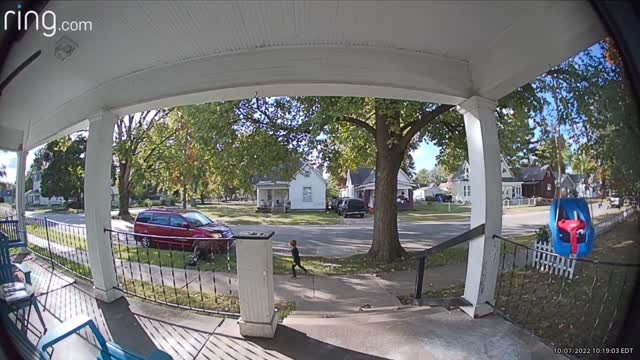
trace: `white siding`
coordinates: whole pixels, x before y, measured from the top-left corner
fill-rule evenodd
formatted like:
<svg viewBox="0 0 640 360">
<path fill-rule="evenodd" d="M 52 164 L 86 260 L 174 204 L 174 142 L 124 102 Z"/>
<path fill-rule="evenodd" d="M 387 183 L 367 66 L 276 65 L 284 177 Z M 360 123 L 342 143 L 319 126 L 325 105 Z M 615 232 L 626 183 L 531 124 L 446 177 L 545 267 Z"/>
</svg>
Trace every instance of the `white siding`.
<svg viewBox="0 0 640 360">
<path fill-rule="evenodd" d="M 321 210 L 326 208 L 326 184 L 323 178 L 306 164 L 296 175 L 294 179 L 290 182 L 289 195 L 289 199 L 291 202 L 291 210 Z M 305 202 L 303 198 L 303 192 L 305 187 L 311 187 L 311 202 Z M 305 169 L 311 174 L 307 178 L 304 174 Z"/>
</svg>

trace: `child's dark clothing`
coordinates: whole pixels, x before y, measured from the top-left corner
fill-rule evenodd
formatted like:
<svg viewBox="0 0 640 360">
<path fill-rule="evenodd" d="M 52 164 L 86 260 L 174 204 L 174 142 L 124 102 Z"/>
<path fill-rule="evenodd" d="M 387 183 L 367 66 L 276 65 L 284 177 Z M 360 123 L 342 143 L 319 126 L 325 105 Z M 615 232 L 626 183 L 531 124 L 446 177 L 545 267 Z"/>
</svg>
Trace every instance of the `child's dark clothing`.
<svg viewBox="0 0 640 360">
<path fill-rule="evenodd" d="M 292 273 L 292 275 L 295 279 L 296 275 L 296 271 L 295 268 L 296 266 L 303 270 L 306 275 L 307 271 L 301 264 L 300 256 L 297 247 L 293 247 L 291 250 L 292 257 L 293 259 L 293 263 L 291 267 Z"/>
</svg>

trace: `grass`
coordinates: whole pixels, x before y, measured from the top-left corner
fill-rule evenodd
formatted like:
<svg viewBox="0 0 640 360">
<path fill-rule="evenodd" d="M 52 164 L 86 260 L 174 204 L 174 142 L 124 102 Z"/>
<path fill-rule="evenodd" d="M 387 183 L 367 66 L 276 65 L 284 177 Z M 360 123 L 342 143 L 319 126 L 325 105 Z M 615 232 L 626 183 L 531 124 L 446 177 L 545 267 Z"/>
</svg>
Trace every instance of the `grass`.
<svg viewBox="0 0 640 360">
<path fill-rule="evenodd" d="M 0 202 L 0 207 L 3 207 L 11 209 L 12 207 L 12 205 L 8 203 L 2 202 Z"/>
<path fill-rule="evenodd" d="M 328 225 L 343 224 L 343 219 L 339 217 L 333 212 L 319 211 L 295 211 L 284 214 L 257 213 L 254 206 L 242 205 L 207 205 L 196 208 L 209 217 L 232 225 Z"/>
<path fill-rule="evenodd" d="M 410 253 L 406 257 L 389 263 L 369 259 L 366 254 L 362 254 L 339 258 L 312 256 L 302 257 L 302 264 L 308 270 L 317 275 L 336 275 L 365 274 L 402 271 L 415 271 L 416 262 L 414 254 Z M 113 248 L 115 257 L 124 260 L 166 267 L 173 266 L 179 268 L 183 268 L 190 252 L 155 249 L 147 249 L 123 246 Z M 186 266 L 187 269 L 198 269 L 202 271 L 211 271 L 236 273 L 236 255 L 230 255 L 228 261 L 225 254 L 216 254 L 206 261 L 200 260 L 196 266 Z M 463 263 L 467 258 L 467 247 L 453 247 L 428 258 L 427 267 L 435 267 L 455 263 Z M 292 262 L 290 257 L 275 255 L 273 259 L 273 270 L 275 275 L 288 275 L 291 271 L 290 267 Z"/>
<path fill-rule="evenodd" d="M 66 270 L 90 279 L 92 275 L 91 274 L 91 269 L 87 266 L 68 259 L 56 254 L 51 254 L 51 259 L 58 264 L 55 266 L 58 267 L 63 266 Z M 50 255 L 48 249 L 45 249 L 30 243 L 28 246 L 30 250 L 36 254 L 48 259 L 50 258 Z"/>
<path fill-rule="evenodd" d="M 121 285 L 122 289 L 144 299 L 173 304 L 198 310 L 203 310 L 216 311 L 236 314 L 240 314 L 240 303 L 238 297 L 226 295 L 215 295 L 208 293 L 197 291 L 188 292 L 187 290 L 154 284 L 137 280 L 125 280 Z M 293 311 L 295 310 L 295 302 L 287 300 L 279 300 L 275 302 L 275 307 L 278 311 L 278 317 L 280 322 Z"/>
<path fill-rule="evenodd" d="M 43 239 L 49 238 L 50 241 L 56 243 L 81 250 L 87 250 L 87 243 L 84 235 L 58 230 L 51 226 L 48 229 L 42 226 L 31 224 L 27 224 L 26 227 L 27 233 L 34 235 Z"/>
<path fill-rule="evenodd" d="M 398 222 L 409 222 L 413 223 L 417 222 L 434 221 L 439 221 L 457 219 L 463 220 L 468 218 L 470 215 L 470 208 L 469 206 L 441 203 L 437 203 L 415 202 L 413 210 L 401 211 L 398 212 Z"/>
<path fill-rule="evenodd" d="M 318 275 L 340 275 L 402 271 L 411 271 L 415 269 L 415 257 L 410 252 L 407 257 L 390 263 L 371 260 L 364 254 L 336 258 L 316 256 L 303 257 L 302 261 L 305 268 Z M 187 259 L 191 255 L 191 251 L 169 250 L 150 248 L 146 249 L 133 246 L 119 245 L 114 245 L 113 250 L 114 255 L 117 259 L 167 267 L 172 265 L 178 268 L 183 268 Z M 53 228 L 46 229 L 40 226 L 30 224 L 26 226 L 28 232 L 43 239 L 47 238 L 47 230 L 51 241 L 63 245 L 86 251 L 87 246 L 85 237 L 74 234 L 70 234 Z M 235 254 L 231 254 L 228 259 L 230 270 L 227 269 L 227 254 L 216 254 L 206 261 L 199 261 L 197 266 L 187 266 L 188 269 L 199 269 L 204 272 L 213 270 L 236 273 L 236 261 Z M 428 267 L 440 266 L 453 263 L 461 263 L 467 260 L 467 248 L 455 247 L 430 257 L 428 263 Z M 274 275 L 285 275 L 290 273 L 291 259 L 287 256 L 274 255 L 273 260 Z"/>
</svg>

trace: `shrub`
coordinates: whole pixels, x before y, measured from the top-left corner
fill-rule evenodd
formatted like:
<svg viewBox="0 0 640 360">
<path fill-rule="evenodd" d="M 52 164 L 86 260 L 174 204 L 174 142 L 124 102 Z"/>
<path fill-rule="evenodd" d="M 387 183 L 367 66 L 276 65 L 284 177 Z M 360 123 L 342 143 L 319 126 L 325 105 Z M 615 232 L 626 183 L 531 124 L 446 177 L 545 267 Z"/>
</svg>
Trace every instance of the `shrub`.
<svg viewBox="0 0 640 360">
<path fill-rule="evenodd" d="M 150 199 L 146 199 L 143 201 L 143 205 L 148 208 L 151 208 L 153 205 L 153 201 Z"/>
<path fill-rule="evenodd" d="M 546 226 L 541 227 L 535 232 L 536 238 L 537 241 L 542 242 L 549 242 L 551 235 L 550 230 L 548 225 L 544 225 Z"/>
</svg>

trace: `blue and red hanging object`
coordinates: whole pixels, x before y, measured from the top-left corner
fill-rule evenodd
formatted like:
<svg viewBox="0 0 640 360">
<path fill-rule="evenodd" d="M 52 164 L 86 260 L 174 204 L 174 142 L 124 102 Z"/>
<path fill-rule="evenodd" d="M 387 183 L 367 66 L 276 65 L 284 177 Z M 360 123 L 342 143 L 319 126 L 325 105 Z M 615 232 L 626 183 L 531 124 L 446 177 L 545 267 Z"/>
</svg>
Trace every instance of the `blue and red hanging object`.
<svg viewBox="0 0 640 360">
<path fill-rule="evenodd" d="M 551 204 L 549 225 L 552 237 L 554 252 L 561 256 L 581 258 L 589 255 L 592 249 L 595 238 L 595 232 L 587 203 L 585 199 L 577 198 L 565 198 L 563 199 L 554 199 Z"/>
</svg>

